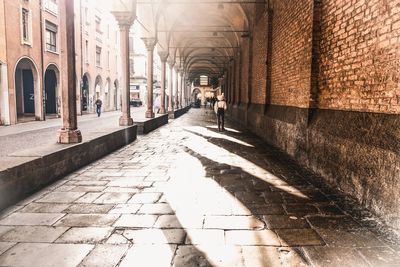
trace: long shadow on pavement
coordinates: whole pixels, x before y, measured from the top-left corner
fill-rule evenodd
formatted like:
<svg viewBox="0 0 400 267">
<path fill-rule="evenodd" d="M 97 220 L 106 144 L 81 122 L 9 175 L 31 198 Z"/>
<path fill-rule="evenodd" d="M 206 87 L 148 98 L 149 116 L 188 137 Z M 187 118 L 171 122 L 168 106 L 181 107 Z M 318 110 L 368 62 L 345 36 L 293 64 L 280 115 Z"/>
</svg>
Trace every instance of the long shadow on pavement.
<svg viewBox="0 0 400 267">
<path fill-rule="evenodd" d="M 364 227 L 350 216 L 346 214 L 336 205 L 338 201 L 343 201 L 342 205 L 347 202 L 341 200 L 342 196 L 321 182 L 314 174 L 303 169 L 292 160 L 276 149 L 272 148 L 253 136 L 249 138 L 238 131 L 225 132 L 224 135 L 216 134 L 211 130 L 211 135 L 187 126 L 186 131 L 204 139 L 230 154 L 248 161 L 251 168 L 240 166 L 236 163 L 231 164 L 227 162 L 222 163 L 208 154 L 196 151 L 188 147 L 187 152 L 201 162 L 206 172 L 206 177 L 210 177 L 237 199 L 255 216 L 266 224 L 265 228 L 277 234 L 281 242 L 280 246 L 293 248 L 307 265 L 309 258 L 315 265 L 338 261 L 345 257 L 347 264 L 354 266 L 364 266 L 369 265 L 362 259 L 361 254 L 365 257 L 365 248 L 374 247 L 389 247 L 370 232 L 375 226 Z M 268 243 L 261 233 L 257 234 L 256 230 L 253 236 L 259 244 Z M 342 251 L 337 247 L 347 247 L 347 250 Z M 361 247 L 361 250 L 354 250 L 354 246 Z"/>
</svg>

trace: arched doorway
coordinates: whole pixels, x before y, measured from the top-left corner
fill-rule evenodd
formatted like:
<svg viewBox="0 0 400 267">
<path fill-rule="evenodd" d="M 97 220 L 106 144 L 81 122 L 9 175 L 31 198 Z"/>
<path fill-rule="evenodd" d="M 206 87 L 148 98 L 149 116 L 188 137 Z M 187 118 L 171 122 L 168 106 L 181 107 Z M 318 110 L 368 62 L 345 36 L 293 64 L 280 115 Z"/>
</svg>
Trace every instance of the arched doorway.
<svg viewBox="0 0 400 267">
<path fill-rule="evenodd" d="M 82 93 L 81 91 L 82 98 L 81 96 L 82 101 L 81 103 L 83 112 L 87 112 L 89 109 L 89 76 L 86 72 L 82 78 Z"/>
<path fill-rule="evenodd" d="M 104 107 L 107 111 L 111 109 L 112 103 L 110 102 L 111 86 L 111 81 L 109 77 L 108 79 L 107 77 L 106 82 L 104 89 Z"/>
<path fill-rule="evenodd" d="M 192 101 L 195 107 L 199 108 L 201 105 L 202 92 L 201 91 L 199 88 L 194 88 L 192 92 Z"/>
<path fill-rule="evenodd" d="M 45 108 L 46 114 L 57 114 L 58 112 L 57 97 L 58 79 L 59 73 L 58 68 L 54 65 L 50 65 L 46 70 L 44 78 L 45 90 Z"/>
<path fill-rule="evenodd" d="M 119 110 L 118 101 L 118 91 L 119 85 L 118 80 L 115 80 L 114 83 L 114 108 L 115 110 Z"/>
<path fill-rule="evenodd" d="M 37 68 L 31 59 L 27 58 L 22 58 L 17 64 L 15 70 L 15 85 L 17 117 L 19 119 L 32 117 L 30 118 L 35 119 L 36 116 L 39 120 L 40 116 L 41 115 L 35 116 L 37 109 L 40 109 L 40 98 L 38 93 L 39 89 Z"/>
<path fill-rule="evenodd" d="M 102 80 L 101 76 L 97 76 L 95 82 L 95 99 L 101 98 L 102 88 Z"/>
</svg>

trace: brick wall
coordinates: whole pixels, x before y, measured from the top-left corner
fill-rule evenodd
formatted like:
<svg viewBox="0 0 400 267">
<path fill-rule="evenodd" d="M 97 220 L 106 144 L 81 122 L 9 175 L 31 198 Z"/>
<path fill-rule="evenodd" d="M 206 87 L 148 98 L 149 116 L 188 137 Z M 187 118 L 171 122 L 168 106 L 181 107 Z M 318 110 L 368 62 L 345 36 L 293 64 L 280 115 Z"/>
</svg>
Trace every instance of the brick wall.
<svg viewBox="0 0 400 267">
<path fill-rule="evenodd" d="M 359 0 L 355 1 L 339 1 L 331 0 L 325 2 L 322 7 L 320 54 L 319 97 L 319 108 L 394 113 L 400 113 L 400 63 L 399 59 L 400 43 L 400 1 Z"/>
<path fill-rule="evenodd" d="M 271 93 L 271 104 L 304 107 L 308 107 L 310 94 L 311 65 L 312 33 L 312 15 L 313 1 L 309 0 L 282 0 L 280 1 L 274 1 L 273 9 L 272 30 L 272 44 Z"/>
<path fill-rule="evenodd" d="M 264 104 L 266 97 L 266 79 L 265 81 L 266 73 L 266 39 L 267 29 L 266 16 L 262 14 L 255 22 L 253 33 L 253 39 L 252 52 L 253 56 L 252 61 L 252 87 L 251 102 L 258 104 Z"/>
<path fill-rule="evenodd" d="M 248 103 L 249 85 L 249 62 L 250 64 L 249 57 L 249 38 L 242 38 L 241 51 L 241 67 L 239 76 L 240 75 L 241 76 L 240 81 L 241 82 L 240 87 L 240 102 L 243 103 Z"/>
<path fill-rule="evenodd" d="M 252 105 L 233 116 L 253 132 L 284 151 L 322 177 L 327 183 L 353 197 L 400 233 L 400 206 L 399 180 L 392 177 L 398 177 L 400 157 L 400 139 L 399 135 L 400 111 L 400 46 L 400 1 L 372 0 L 368 1 L 318 0 L 281 0 L 274 1 L 272 19 L 268 19 L 270 14 L 259 19 L 253 28 L 253 43 L 250 55 L 253 63 L 249 74 L 251 78 Z M 269 39 L 265 18 L 272 22 L 272 46 L 268 46 L 265 38 Z M 265 80 L 269 81 L 271 76 L 270 92 L 265 90 Z M 265 68 L 265 56 L 268 52 L 269 56 L 267 72 Z M 248 118 L 245 122 L 241 117 Z"/>
</svg>

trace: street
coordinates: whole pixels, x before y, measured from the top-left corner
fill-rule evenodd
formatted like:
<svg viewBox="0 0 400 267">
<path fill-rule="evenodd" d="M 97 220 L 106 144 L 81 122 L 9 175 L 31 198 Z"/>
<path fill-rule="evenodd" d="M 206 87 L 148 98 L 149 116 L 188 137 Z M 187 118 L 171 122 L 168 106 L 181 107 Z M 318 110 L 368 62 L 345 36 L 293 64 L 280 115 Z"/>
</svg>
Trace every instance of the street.
<svg viewBox="0 0 400 267">
<path fill-rule="evenodd" d="M 0 126 L 0 159 L 12 153 L 18 152 L 22 150 L 34 148 L 40 146 L 44 146 L 56 143 L 57 132 L 61 127 L 61 118 L 45 120 L 43 121 L 33 121 L 10 126 Z M 97 114 L 89 114 L 78 117 L 78 127 L 82 134 L 84 141 L 86 135 L 90 132 L 118 127 L 118 122 L 121 112 L 119 111 L 103 112 L 98 119 Z M 145 107 L 136 107 L 131 109 L 131 114 L 134 119 L 142 117 L 145 111 Z"/>
</svg>

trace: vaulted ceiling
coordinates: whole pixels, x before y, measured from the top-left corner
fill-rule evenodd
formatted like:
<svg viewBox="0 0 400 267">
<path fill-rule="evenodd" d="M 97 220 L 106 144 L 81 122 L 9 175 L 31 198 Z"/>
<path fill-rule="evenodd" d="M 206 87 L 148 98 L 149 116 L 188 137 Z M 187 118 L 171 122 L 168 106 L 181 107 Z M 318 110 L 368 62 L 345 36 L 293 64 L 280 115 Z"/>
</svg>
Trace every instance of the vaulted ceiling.
<svg viewBox="0 0 400 267">
<path fill-rule="evenodd" d="M 206 75 L 212 77 L 218 77 L 222 76 L 228 61 L 236 54 L 243 36 L 248 36 L 249 32 L 249 16 L 251 5 L 256 1 L 216 0 L 137 0 L 137 20 L 143 25 L 146 37 L 154 37 L 158 39 L 157 47 L 158 51 L 167 51 L 169 54 L 169 60 L 174 61 L 176 66 L 183 69 L 187 73 L 187 77 L 191 80 L 202 75 Z"/>
</svg>

